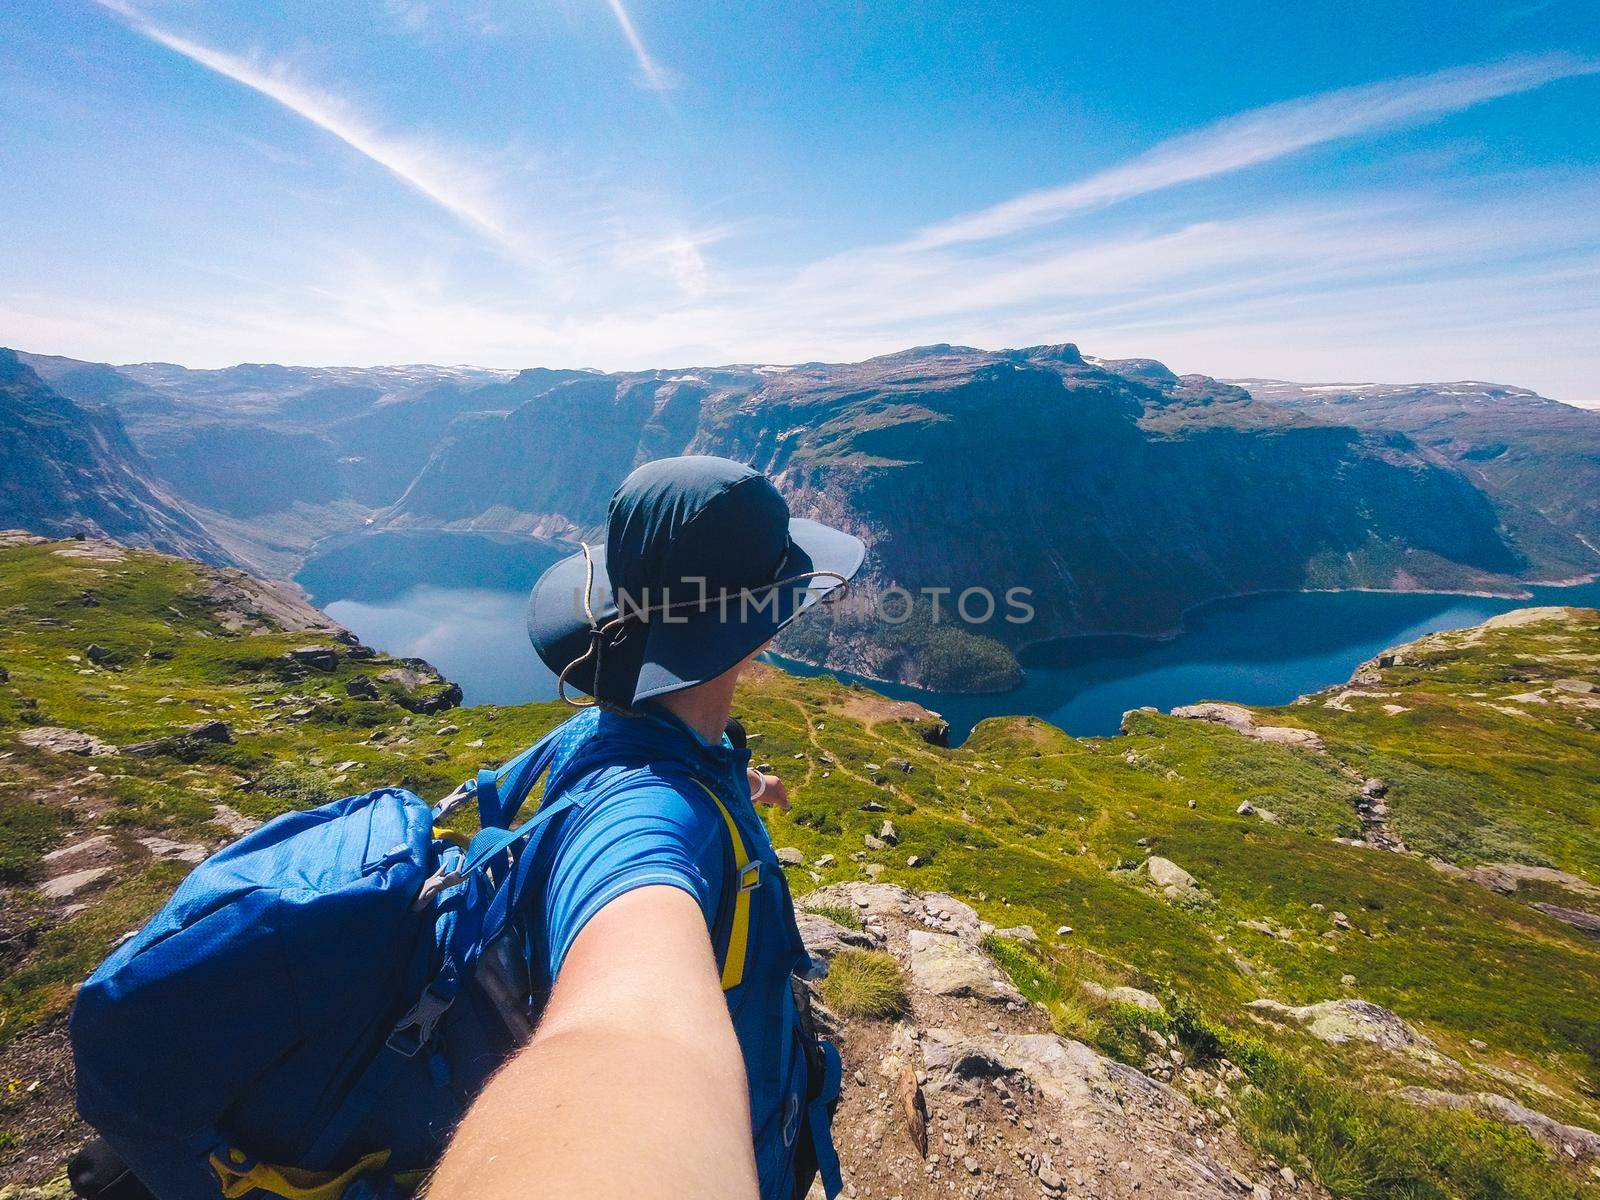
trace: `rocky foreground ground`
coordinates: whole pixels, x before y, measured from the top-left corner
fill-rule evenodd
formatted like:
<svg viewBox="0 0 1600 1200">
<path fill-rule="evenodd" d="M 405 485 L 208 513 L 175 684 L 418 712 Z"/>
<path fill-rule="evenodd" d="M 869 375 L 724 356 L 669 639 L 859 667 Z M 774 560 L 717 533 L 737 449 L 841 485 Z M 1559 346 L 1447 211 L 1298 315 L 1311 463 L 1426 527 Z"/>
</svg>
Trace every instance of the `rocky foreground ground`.
<svg viewBox="0 0 1600 1200">
<path fill-rule="evenodd" d="M 846 1058 L 844 1091 L 836 1122 L 848 1196 L 918 1200 L 924 1197 L 1183 1197 L 1201 1200 L 1326 1195 L 1322 1188 L 1245 1146 L 1221 1107 L 1235 1086 L 1249 1086 L 1239 1068 L 1225 1059 L 1201 1066 L 1191 1063 L 1176 1041 L 1149 1024 L 1141 1034 L 1157 1072 L 1221 1103 L 1204 1109 L 1170 1084 L 1054 1032 L 1047 1008 L 1029 1003 L 983 946 L 995 935 L 1026 944 L 1038 941 L 1028 926 L 997 931 L 966 904 L 947 895 L 917 893 L 893 884 L 843 882 L 802 897 L 802 932 L 813 955 L 825 959 L 852 948 L 887 951 L 901 964 L 906 980 L 904 1011 L 888 1020 L 845 1019 L 820 1007 Z M 1148 993 L 1126 988 L 1125 1004 L 1159 1013 L 1161 1001 Z M 860 930 L 819 913 L 858 911 Z"/>
</svg>

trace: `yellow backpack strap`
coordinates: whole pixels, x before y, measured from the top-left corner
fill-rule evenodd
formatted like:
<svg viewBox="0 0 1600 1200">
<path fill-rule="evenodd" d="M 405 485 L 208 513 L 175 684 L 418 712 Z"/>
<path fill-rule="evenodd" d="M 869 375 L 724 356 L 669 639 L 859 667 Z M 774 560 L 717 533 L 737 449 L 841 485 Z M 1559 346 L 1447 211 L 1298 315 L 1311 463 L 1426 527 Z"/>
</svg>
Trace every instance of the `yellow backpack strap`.
<svg viewBox="0 0 1600 1200">
<path fill-rule="evenodd" d="M 738 886 L 732 923 L 721 976 L 721 987 L 725 992 L 742 983 L 749 943 L 751 894 L 760 883 L 760 861 L 751 859 L 732 813 L 721 799 L 709 786 L 695 779 L 712 799 L 722 816 L 728 832 L 737 873 Z"/>
<path fill-rule="evenodd" d="M 210 1155 L 210 1162 L 218 1177 L 222 1195 L 229 1200 L 238 1200 L 254 1190 L 266 1192 L 286 1200 L 338 1200 L 348 1186 L 361 1174 L 382 1168 L 389 1158 L 389 1150 L 376 1151 L 362 1158 L 343 1172 L 317 1172 L 253 1161 L 241 1152 L 229 1150 Z"/>
</svg>

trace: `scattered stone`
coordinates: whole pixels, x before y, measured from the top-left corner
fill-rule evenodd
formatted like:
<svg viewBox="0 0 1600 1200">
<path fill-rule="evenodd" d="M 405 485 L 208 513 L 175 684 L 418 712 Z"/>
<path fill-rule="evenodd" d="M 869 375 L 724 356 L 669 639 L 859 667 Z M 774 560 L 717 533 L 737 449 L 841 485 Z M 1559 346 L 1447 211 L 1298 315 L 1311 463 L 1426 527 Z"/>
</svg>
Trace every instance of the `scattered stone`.
<svg viewBox="0 0 1600 1200">
<path fill-rule="evenodd" d="M 884 843 L 890 846 L 897 845 L 899 841 L 898 831 L 891 820 L 885 819 L 882 823 L 877 836 Z"/>
<path fill-rule="evenodd" d="M 38 890 L 46 898 L 57 901 L 67 900 L 111 874 L 112 867 L 100 866 L 81 870 L 50 879 L 39 885 Z"/>
<path fill-rule="evenodd" d="M 1591 695 L 1600 694 L 1600 684 L 1586 680 L 1571 678 L 1565 678 L 1553 681 L 1553 686 L 1557 689 L 1570 693 Z"/>
<path fill-rule="evenodd" d="M 242 837 L 260 827 L 261 821 L 248 817 L 225 804 L 216 804 L 214 808 L 211 823 L 216 824 L 234 837 Z"/>
<path fill-rule="evenodd" d="M 880 838 L 871 834 L 866 834 L 864 837 L 864 844 L 867 850 L 876 852 L 884 850 L 888 848 L 888 844 Z"/>
<path fill-rule="evenodd" d="M 776 858 L 780 865 L 787 867 L 801 867 L 805 865 L 806 859 L 802 851 L 793 847 L 782 847 L 775 850 Z"/>
<path fill-rule="evenodd" d="M 910 855 L 907 860 L 907 867 L 914 869 L 921 867 L 923 864 L 923 859 L 917 855 Z"/>
<path fill-rule="evenodd" d="M 90 662 L 98 665 L 114 658 L 115 654 L 112 650 L 95 643 L 91 643 L 84 649 L 84 655 Z"/>
<path fill-rule="evenodd" d="M 1247 816 L 1255 814 L 1256 810 L 1254 806 L 1250 801 L 1247 800 L 1240 803 L 1236 810 L 1236 815 Z"/>
<path fill-rule="evenodd" d="M 884 768 L 891 771 L 898 771 L 904 774 L 910 774 L 913 770 L 913 766 L 911 762 L 903 758 L 893 757 L 886 759 Z"/>
<path fill-rule="evenodd" d="M 85 756 L 109 756 L 118 754 L 117 747 L 80 731 L 56 727 L 43 726 L 25 729 L 18 734 L 18 740 L 24 744 L 53 754 L 71 754 Z"/>
<path fill-rule="evenodd" d="M 361 700 L 374 701 L 380 699 L 380 693 L 376 685 L 370 677 L 364 674 L 358 674 L 345 683 L 345 691 L 350 697 Z"/>
<path fill-rule="evenodd" d="M 982 921 L 975 909 L 961 901 L 942 893 L 928 893 L 922 897 L 922 912 L 928 920 L 969 941 L 978 942 L 985 933 L 992 932 L 992 927 Z"/>
<path fill-rule="evenodd" d="M 338 655 L 332 648 L 317 646 L 308 646 L 292 649 L 289 653 L 290 659 L 298 664 L 319 671 L 330 673 L 338 668 Z"/>
<path fill-rule="evenodd" d="M 1056 933 L 1057 936 L 1067 936 L 1073 934 L 1073 928 L 1067 925 L 1057 926 Z"/>
<path fill-rule="evenodd" d="M 1202 904 L 1210 901 L 1210 896 L 1198 883 L 1194 877 L 1170 860 L 1159 856 L 1150 856 L 1133 869 L 1132 874 L 1158 890 L 1169 902 L 1188 905 Z"/>
<path fill-rule="evenodd" d="M 140 844 L 146 848 L 153 857 L 164 860 L 185 862 L 194 865 L 204 860 L 208 853 L 205 847 L 195 844 L 184 843 L 157 836 L 150 836 L 138 839 Z"/>
<path fill-rule="evenodd" d="M 836 859 L 833 854 L 829 853 L 821 856 L 817 859 L 815 865 L 819 868 L 826 868 L 831 866 L 835 863 Z"/>
</svg>

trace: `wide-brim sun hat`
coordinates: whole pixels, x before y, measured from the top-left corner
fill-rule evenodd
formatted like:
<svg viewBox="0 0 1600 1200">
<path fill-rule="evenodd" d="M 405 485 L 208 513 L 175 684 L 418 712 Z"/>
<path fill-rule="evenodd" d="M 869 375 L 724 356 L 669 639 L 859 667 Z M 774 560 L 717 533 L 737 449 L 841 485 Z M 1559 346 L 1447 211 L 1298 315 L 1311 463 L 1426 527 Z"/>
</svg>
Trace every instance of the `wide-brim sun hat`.
<svg viewBox="0 0 1600 1200">
<path fill-rule="evenodd" d="M 637 469 L 618 488 L 610 503 L 606 545 L 587 545 L 547 569 L 530 592 L 526 626 L 537 654 L 563 685 L 625 708 L 714 679 L 762 647 L 798 616 L 838 592 L 861 567 L 867 550 L 860 538 L 819 522 L 790 516 L 786 500 L 765 476 L 746 465 L 706 455 L 656 460 Z"/>
</svg>

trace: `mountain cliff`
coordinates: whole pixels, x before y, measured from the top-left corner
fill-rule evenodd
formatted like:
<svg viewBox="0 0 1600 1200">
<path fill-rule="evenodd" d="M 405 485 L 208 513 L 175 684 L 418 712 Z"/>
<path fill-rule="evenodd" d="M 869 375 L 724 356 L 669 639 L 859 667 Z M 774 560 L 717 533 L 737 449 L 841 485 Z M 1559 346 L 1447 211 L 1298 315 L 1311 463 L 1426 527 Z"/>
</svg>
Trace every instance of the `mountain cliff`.
<svg viewBox="0 0 1600 1200">
<path fill-rule="evenodd" d="M 1572 407 L 1520 388 L 1472 381 L 1434 384 L 1299 384 L 1276 380 L 1236 380 L 1263 401 L 1321 420 L 1347 424 L 1366 430 L 1398 430 L 1454 466 L 1492 499 L 1513 540 L 1529 548 L 1530 556 L 1554 578 L 1593 573 L 1600 544 L 1600 412 Z"/>
<path fill-rule="evenodd" d="M 965 588 L 1031 588 L 1035 619 L 1024 626 L 992 621 L 981 632 L 1013 645 L 1089 631 L 1166 632 L 1186 608 L 1212 598 L 1260 589 L 1313 587 L 1504 588 L 1524 573 L 1549 569 L 1540 543 L 1524 547 L 1503 524 L 1493 504 L 1458 470 L 1404 435 L 1321 421 L 1257 401 L 1244 390 L 1204 378 L 1085 362 L 1071 346 L 996 353 L 940 345 L 856 364 L 809 364 L 788 369 L 660 372 L 598 377 L 555 386 L 512 411 L 458 423 L 383 522 L 390 526 L 509 528 L 552 534 L 598 528 L 612 481 L 646 458 L 684 452 L 721 454 L 750 461 L 776 479 L 797 511 L 842 525 L 868 540 L 868 587 L 947 588 L 946 612 Z"/>
<path fill-rule="evenodd" d="M 293 574 L 318 539 L 375 529 L 486 530 L 567 539 L 597 534 L 612 486 L 640 461 L 681 453 L 717 453 L 751 462 L 774 477 L 796 510 L 859 533 L 872 550 L 856 596 L 863 606 L 902 587 L 914 597 L 906 622 L 892 627 L 857 608 L 793 632 L 785 648 L 805 660 L 940 690 L 1000 690 L 1021 678 L 1015 655 L 1029 644 L 1078 633 L 1167 634 L 1192 605 L 1262 589 L 1351 588 L 1517 592 L 1520 581 L 1576 578 L 1600 571 L 1600 417 L 1506 387 L 1463 396 L 1453 385 L 1335 395 L 1325 389 L 1252 380 L 1249 387 L 1171 371 L 1155 360 L 1086 358 L 1070 343 L 996 352 L 939 344 L 859 362 L 618 372 L 532 369 L 518 373 L 430 367 L 318 369 L 255 364 L 208 372 L 155 363 L 115 368 L 63 359 L 30 358 L 61 390 L 116 407 L 152 469 L 238 558 L 277 576 Z M 1027 589 L 1028 621 L 1024 609 L 1006 601 L 1011 589 Z"/>
<path fill-rule="evenodd" d="M 128 439 L 119 416 L 110 409 L 80 405 L 52 390 L 12 352 L 0 347 L 0 527 L 23 527 L 36 532 L 114 537 L 136 545 L 148 546 L 215 562 L 230 562 L 229 556 L 169 490 L 151 476 L 150 469 Z"/>
</svg>

